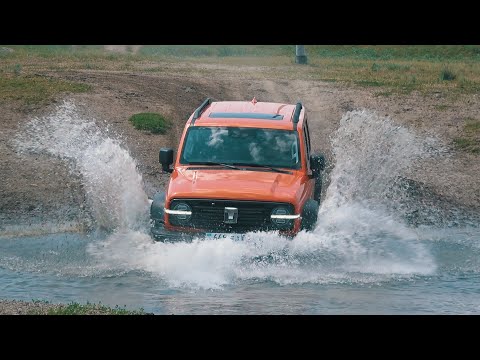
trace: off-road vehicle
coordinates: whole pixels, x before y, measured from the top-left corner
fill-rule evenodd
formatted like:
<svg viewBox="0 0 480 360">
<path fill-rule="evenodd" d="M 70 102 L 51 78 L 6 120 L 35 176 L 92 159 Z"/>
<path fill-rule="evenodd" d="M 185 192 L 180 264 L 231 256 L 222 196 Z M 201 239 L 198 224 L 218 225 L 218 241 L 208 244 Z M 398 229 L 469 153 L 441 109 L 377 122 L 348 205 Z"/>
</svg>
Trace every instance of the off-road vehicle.
<svg viewBox="0 0 480 360">
<path fill-rule="evenodd" d="M 317 220 L 322 187 L 322 175 L 326 160 L 322 154 L 312 155 L 306 109 L 300 103 L 292 104 L 257 102 L 255 98 L 251 101 L 231 101 L 213 102 L 208 98 L 195 110 L 186 123 L 175 158 L 172 148 L 160 148 L 159 158 L 163 171 L 171 173 L 165 192 L 160 192 L 155 195 L 151 204 L 151 231 L 154 239 L 164 241 L 190 240 L 196 237 L 242 240 L 247 232 L 262 231 L 277 231 L 282 235 L 293 237 L 301 230 L 312 230 Z"/>
</svg>

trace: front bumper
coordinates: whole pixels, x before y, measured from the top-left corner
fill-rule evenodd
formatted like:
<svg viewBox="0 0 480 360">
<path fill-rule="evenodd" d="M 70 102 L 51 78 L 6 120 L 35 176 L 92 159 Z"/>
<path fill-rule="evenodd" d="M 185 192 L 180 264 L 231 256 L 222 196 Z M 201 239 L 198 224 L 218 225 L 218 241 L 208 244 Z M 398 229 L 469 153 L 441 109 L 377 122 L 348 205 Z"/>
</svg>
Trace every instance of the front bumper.
<svg viewBox="0 0 480 360">
<path fill-rule="evenodd" d="M 195 239 L 202 240 L 206 238 L 206 233 L 201 232 L 189 233 L 182 232 L 176 231 L 170 231 L 166 229 L 161 225 L 156 225 L 151 227 L 151 235 L 155 241 L 164 242 L 191 242 Z M 297 234 L 291 233 L 281 233 L 281 232 L 277 234 L 287 239 L 292 239 Z"/>
<path fill-rule="evenodd" d="M 163 226 L 155 225 L 151 227 L 151 234 L 155 241 L 168 242 L 177 242 L 181 241 L 186 242 L 192 242 L 194 238 L 201 238 L 203 237 L 201 233 L 184 233 L 176 231 L 170 231 L 166 229 Z"/>
</svg>

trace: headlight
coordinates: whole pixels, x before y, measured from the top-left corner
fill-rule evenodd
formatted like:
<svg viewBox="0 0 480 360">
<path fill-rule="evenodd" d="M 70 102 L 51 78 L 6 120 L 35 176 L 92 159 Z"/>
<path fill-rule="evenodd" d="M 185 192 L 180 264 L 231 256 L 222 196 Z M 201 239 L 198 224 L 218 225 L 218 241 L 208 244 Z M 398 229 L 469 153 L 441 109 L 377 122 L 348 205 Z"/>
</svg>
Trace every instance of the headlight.
<svg viewBox="0 0 480 360">
<path fill-rule="evenodd" d="M 300 215 L 297 215 L 291 214 L 288 208 L 280 206 L 281 207 L 278 207 L 274 208 L 271 214 L 271 222 L 279 228 L 289 228 L 293 225 L 293 220 L 299 218 Z"/>
<path fill-rule="evenodd" d="M 174 225 L 183 225 L 189 222 L 191 218 L 192 214 L 191 207 L 187 204 L 183 202 L 178 202 L 180 203 L 175 204 L 173 208 L 171 209 L 165 209 L 165 212 L 170 215 L 169 216 L 170 222 Z"/>
</svg>

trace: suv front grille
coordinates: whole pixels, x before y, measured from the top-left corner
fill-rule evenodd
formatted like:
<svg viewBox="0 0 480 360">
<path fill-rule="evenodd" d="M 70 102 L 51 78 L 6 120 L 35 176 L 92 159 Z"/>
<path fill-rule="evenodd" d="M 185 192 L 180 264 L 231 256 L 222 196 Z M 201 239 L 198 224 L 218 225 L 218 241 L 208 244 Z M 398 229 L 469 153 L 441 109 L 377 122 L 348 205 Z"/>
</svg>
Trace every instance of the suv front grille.
<svg viewBox="0 0 480 360">
<path fill-rule="evenodd" d="M 279 206 L 286 207 L 292 215 L 294 211 L 293 205 L 287 203 L 252 201 L 221 200 L 213 199 L 209 200 L 203 199 L 173 199 L 170 204 L 170 210 L 179 202 L 183 202 L 188 204 L 192 210 L 192 215 L 190 220 L 186 223 L 180 223 L 175 220 L 174 215 L 169 217 L 171 225 L 187 227 L 213 232 L 238 232 L 280 230 L 271 221 L 270 216 L 274 208 Z M 238 217 L 236 223 L 230 224 L 224 222 L 225 207 L 238 208 Z M 281 230 L 291 230 L 293 227 L 293 220 L 288 227 L 282 227 Z"/>
</svg>

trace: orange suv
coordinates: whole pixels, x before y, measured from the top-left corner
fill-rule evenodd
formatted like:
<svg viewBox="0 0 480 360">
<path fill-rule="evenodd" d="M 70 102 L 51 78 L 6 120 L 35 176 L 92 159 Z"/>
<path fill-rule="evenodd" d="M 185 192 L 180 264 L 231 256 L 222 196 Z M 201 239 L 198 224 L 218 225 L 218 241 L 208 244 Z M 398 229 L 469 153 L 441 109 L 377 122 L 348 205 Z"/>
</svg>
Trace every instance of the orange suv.
<svg viewBox="0 0 480 360">
<path fill-rule="evenodd" d="M 293 237 L 301 230 L 312 230 L 317 220 L 322 187 L 322 174 L 326 161 L 322 154 L 312 155 L 306 110 L 300 102 L 295 105 L 277 103 L 257 102 L 255 98 L 251 101 L 235 101 L 213 102 L 208 98 L 195 110 L 186 123 L 174 162 L 173 149 L 167 148 L 160 149 L 159 158 L 163 171 L 172 173 L 165 192 L 156 193 L 151 204 L 151 233 L 156 240 L 166 241 L 189 240 L 198 237 L 214 239 L 223 238 L 242 240 L 247 232 L 258 231 L 277 231 L 282 235 Z"/>
</svg>

